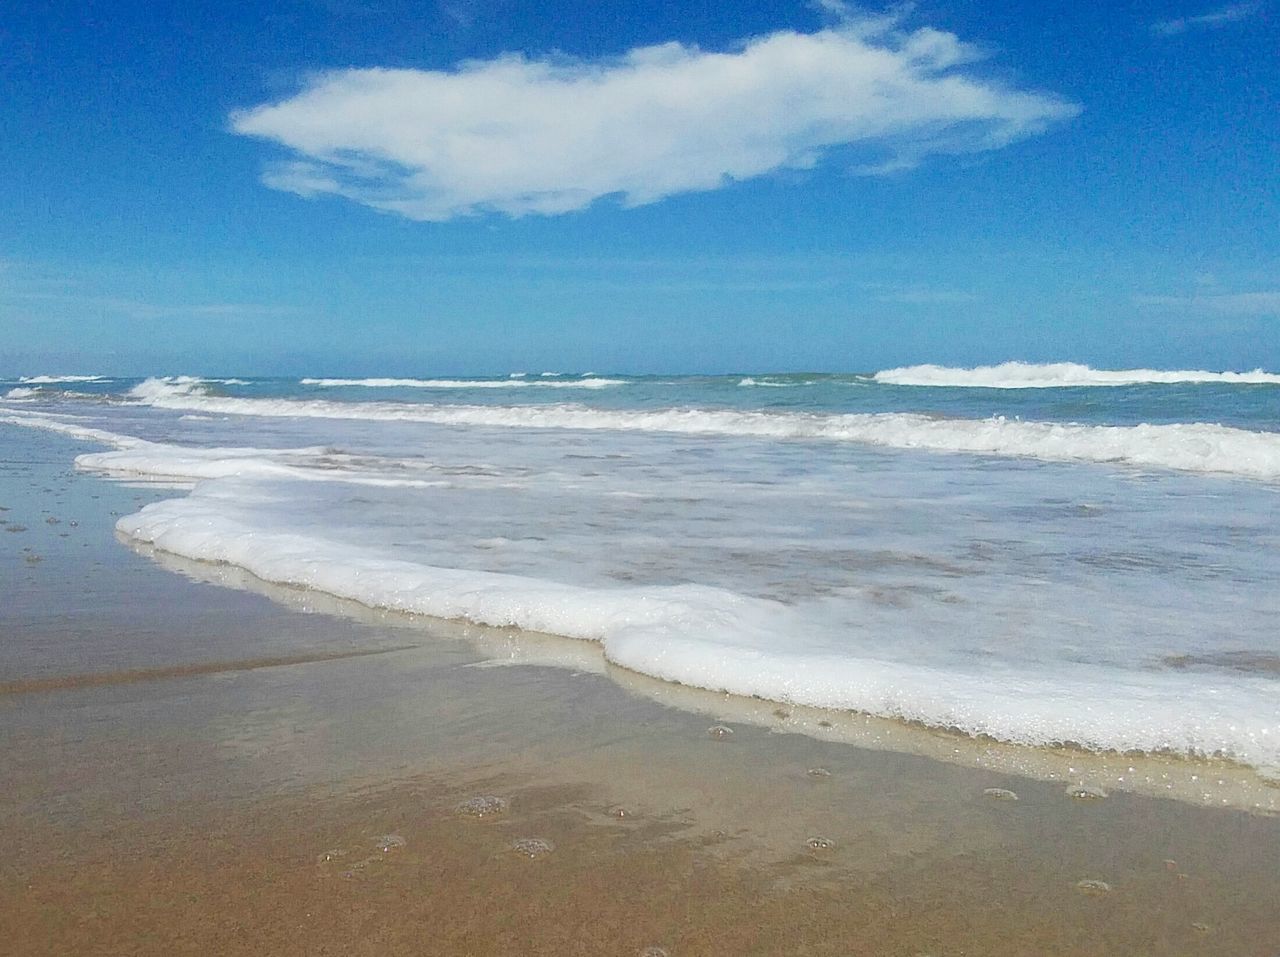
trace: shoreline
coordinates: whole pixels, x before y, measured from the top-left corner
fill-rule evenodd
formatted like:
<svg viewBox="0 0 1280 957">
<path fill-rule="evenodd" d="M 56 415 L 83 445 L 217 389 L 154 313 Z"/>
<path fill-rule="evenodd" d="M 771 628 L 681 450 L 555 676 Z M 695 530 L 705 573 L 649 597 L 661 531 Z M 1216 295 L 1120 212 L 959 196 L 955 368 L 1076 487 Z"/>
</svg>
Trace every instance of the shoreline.
<svg viewBox="0 0 1280 957">
<path fill-rule="evenodd" d="M 611 662 L 596 642 L 510 628 L 497 628 L 377 608 L 320 591 L 266 581 L 239 566 L 196 562 L 116 533 L 120 543 L 171 572 L 195 580 L 261 595 L 284 607 L 324 612 L 339 618 L 371 622 L 466 645 L 482 657 L 476 667 L 543 666 L 605 676 L 627 693 L 653 700 L 665 706 L 714 720 L 748 724 L 782 734 L 796 734 L 871 750 L 891 751 L 1030 779 L 1109 791 L 1117 790 L 1214 807 L 1230 807 L 1262 814 L 1280 814 L 1280 782 L 1255 768 L 1219 757 L 1094 751 L 1071 746 L 1039 747 L 1016 744 L 951 729 L 857 712 L 827 709 L 688 686 L 655 678 Z"/>
<path fill-rule="evenodd" d="M 0 696 L 7 786 L 1 799 L 0 954 L 131 953 L 629 954 L 660 946 L 670 954 L 1083 955 L 1123 953 L 1268 956 L 1280 943 L 1279 817 L 1212 800 L 1164 799 L 1157 759 L 1150 794 L 1111 785 L 1108 798 L 1071 799 L 1075 755 L 1028 752 L 883 721 L 794 708 L 670 686 L 607 666 L 587 642 L 414 620 L 374 610 L 348 617 L 334 600 L 310 591 L 265 597 L 231 567 L 181 568 L 135 554 L 116 543 L 109 515 L 150 494 L 74 473 L 53 454 L 35 455 L 0 478 L 10 521 L 26 529 L 0 539 L 17 590 L 0 618 L 5 634 L 4 680 L 40 662 L 39 682 L 93 667 L 158 671 L 150 681 L 94 682 Z M 487 793 L 507 799 L 507 813 L 478 821 L 455 813 L 457 803 Z M 545 839 L 555 850 L 530 860 L 509 848 L 519 838 Z M 217 663 L 267 659 L 267 667 L 226 670 Z M 1129 777 L 1130 758 L 1105 770 Z"/>
</svg>

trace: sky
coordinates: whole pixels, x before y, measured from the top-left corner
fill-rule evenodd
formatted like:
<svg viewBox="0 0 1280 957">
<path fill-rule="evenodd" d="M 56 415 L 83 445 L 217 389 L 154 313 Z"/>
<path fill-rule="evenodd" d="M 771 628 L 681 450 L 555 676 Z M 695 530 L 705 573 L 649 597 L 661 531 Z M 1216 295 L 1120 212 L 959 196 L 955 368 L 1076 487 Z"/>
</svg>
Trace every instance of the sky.
<svg viewBox="0 0 1280 957">
<path fill-rule="evenodd" d="M 49 0 L 0 8 L 0 374 L 490 374 L 543 369 L 613 372 L 863 371 L 914 363 L 973 365 L 1009 360 L 1086 362 L 1095 366 L 1280 370 L 1280 3 L 929 0 L 886 8 L 821 1 L 657 4 L 614 0 L 279 0 L 266 4 Z"/>
</svg>

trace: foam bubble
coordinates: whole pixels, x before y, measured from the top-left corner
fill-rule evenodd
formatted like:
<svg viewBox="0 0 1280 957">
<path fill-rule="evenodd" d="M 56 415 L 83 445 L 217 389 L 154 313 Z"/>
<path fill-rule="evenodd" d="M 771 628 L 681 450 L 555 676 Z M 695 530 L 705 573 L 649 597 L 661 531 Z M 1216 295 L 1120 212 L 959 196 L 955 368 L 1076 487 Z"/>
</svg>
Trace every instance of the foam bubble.
<svg viewBox="0 0 1280 957">
<path fill-rule="evenodd" d="M 496 816 L 504 814 L 509 810 L 509 802 L 504 798 L 492 795 L 482 795 L 473 797 L 462 802 L 455 807 L 456 813 L 464 816 L 480 818 Z"/>
<path fill-rule="evenodd" d="M 1086 785 L 1076 785 L 1068 788 L 1065 793 L 1069 797 L 1075 800 L 1088 802 L 1106 798 L 1108 795 L 1106 791 L 1100 788 Z"/>
<path fill-rule="evenodd" d="M 399 834 L 392 833 L 383 836 L 377 839 L 375 843 L 378 850 L 385 853 L 404 848 L 407 844 L 406 840 Z"/>
<path fill-rule="evenodd" d="M 1100 896 L 1108 894 L 1112 891 L 1111 885 L 1104 881 L 1096 879 L 1086 879 L 1078 881 L 1074 886 L 1076 890 L 1087 896 Z"/>
<path fill-rule="evenodd" d="M 533 859 L 548 855 L 555 850 L 554 844 L 546 839 L 538 838 L 521 838 L 512 842 L 511 849 L 520 855 Z"/>
<path fill-rule="evenodd" d="M 1011 790 L 1003 788 L 993 787 L 984 789 L 983 795 L 991 799 L 999 801 L 1019 801 L 1019 796 Z"/>
</svg>

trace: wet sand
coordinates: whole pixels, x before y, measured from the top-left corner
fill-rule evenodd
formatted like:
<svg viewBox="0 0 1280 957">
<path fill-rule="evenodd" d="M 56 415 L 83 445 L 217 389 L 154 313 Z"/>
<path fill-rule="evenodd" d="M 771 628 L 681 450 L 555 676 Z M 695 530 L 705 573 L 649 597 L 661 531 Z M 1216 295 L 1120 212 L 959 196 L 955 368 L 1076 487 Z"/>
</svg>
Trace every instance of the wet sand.
<svg viewBox="0 0 1280 957">
<path fill-rule="evenodd" d="M 236 572 L 137 554 L 113 539 L 111 517 L 162 493 L 69 474 L 75 444 L 22 434 L 0 467 L 0 522 L 24 529 L 0 535 L 6 601 L 0 609 L 0 849 L 0 954 L 638 954 L 657 946 L 669 954 L 996 955 L 1238 955 L 1269 957 L 1280 951 L 1280 789 L 1237 768 L 1164 759 L 1025 751 L 849 716 L 683 691 L 609 669 L 582 643 L 408 619 L 258 585 Z M 477 794 L 504 797 L 506 812 L 474 818 L 455 809 Z M 554 847 L 533 858 L 511 848 L 525 837 Z M 1069 797 L 1079 785 L 1106 789 L 1107 797 Z"/>
</svg>

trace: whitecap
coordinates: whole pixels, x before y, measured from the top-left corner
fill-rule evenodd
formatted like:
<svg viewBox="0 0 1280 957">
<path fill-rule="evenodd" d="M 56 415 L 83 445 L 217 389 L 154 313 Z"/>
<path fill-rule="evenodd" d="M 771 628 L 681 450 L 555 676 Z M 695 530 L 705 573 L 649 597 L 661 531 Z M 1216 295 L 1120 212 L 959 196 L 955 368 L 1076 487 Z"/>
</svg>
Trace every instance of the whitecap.
<svg viewBox="0 0 1280 957">
<path fill-rule="evenodd" d="M 1055 363 L 1039 364 L 1010 361 L 998 365 L 958 368 L 926 364 L 878 371 L 872 377 L 874 381 L 884 384 L 916 386 L 1010 389 L 1125 386 L 1152 384 L 1192 384 L 1215 383 L 1240 384 L 1280 384 L 1280 375 L 1258 369 L 1246 372 L 1225 371 L 1132 369 L 1128 370 L 1099 370 L 1077 363 Z"/>
</svg>

